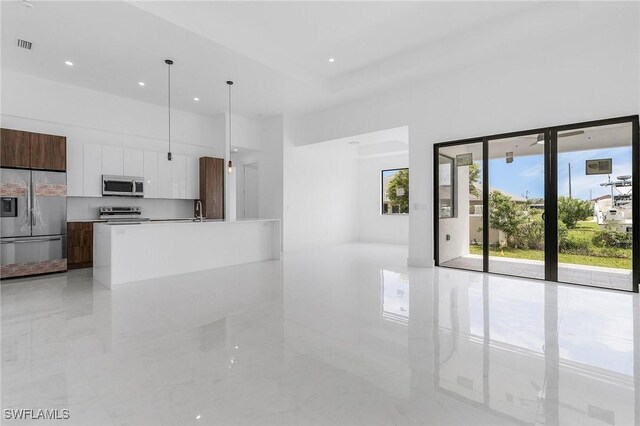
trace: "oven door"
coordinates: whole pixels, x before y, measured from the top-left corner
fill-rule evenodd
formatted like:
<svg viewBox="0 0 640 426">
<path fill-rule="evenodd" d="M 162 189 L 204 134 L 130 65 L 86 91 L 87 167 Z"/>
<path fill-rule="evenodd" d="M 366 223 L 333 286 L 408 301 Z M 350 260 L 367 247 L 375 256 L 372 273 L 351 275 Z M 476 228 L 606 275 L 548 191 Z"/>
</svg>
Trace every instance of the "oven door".
<svg viewBox="0 0 640 426">
<path fill-rule="evenodd" d="M 103 177 L 103 182 L 102 195 L 130 196 L 134 196 L 134 182 L 131 180 L 114 177 L 108 177 Z"/>
</svg>

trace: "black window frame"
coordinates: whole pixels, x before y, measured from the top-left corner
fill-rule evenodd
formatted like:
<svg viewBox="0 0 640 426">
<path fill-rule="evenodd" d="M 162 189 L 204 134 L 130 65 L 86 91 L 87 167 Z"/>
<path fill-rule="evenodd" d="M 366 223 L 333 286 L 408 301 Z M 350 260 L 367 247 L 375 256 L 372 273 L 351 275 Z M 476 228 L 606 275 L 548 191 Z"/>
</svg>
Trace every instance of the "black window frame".
<svg viewBox="0 0 640 426">
<path fill-rule="evenodd" d="M 445 217 L 441 216 L 441 210 L 442 209 L 438 208 L 438 219 L 452 219 L 457 218 L 457 204 L 456 200 L 457 190 L 457 170 L 455 162 L 455 158 L 449 156 L 438 152 L 439 157 L 443 157 L 447 159 L 451 162 L 450 174 L 451 180 L 451 189 L 450 193 L 451 205 L 451 215 Z M 434 195 L 435 197 L 439 208 L 440 206 L 439 202 L 440 200 L 440 189 L 441 185 L 438 181 L 436 185 L 438 189 Z M 439 176 L 440 158 L 438 158 L 438 178 Z"/>
<path fill-rule="evenodd" d="M 380 210 L 380 214 L 383 216 L 393 216 L 398 215 L 400 216 L 409 214 L 410 209 L 409 207 L 406 213 L 397 212 L 399 213 L 386 213 L 384 210 L 385 191 L 384 182 L 384 173 L 394 171 L 400 172 L 399 171 L 405 170 L 409 171 L 409 167 L 397 167 L 399 168 L 382 169 L 380 172 L 381 197 L 379 206 Z M 410 193 L 409 196 L 410 197 Z"/>
<path fill-rule="evenodd" d="M 433 145 L 432 165 L 435 164 L 440 149 L 452 146 L 483 142 L 483 194 L 489 194 L 488 166 L 489 144 L 492 140 L 542 133 L 545 138 L 545 246 L 556 248 L 558 243 L 557 229 L 557 136 L 558 132 L 621 123 L 630 123 L 632 130 L 632 192 L 640 193 L 640 124 L 640 115 L 624 116 L 523 130 L 437 143 Z M 640 197 L 634 197 L 632 201 L 633 217 L 632 240 L 632 290 L 612 289 L 618 291 L 640 293 L 640 225 Z M 438 167 L 433 167 L 433 187 L 434 195 L 432 199 L 433 207 L 433 250 L 435 265 L 455 269 L 462 269 L 457 267 L 440 265 L 439 213 L 439 194 Z M 558 261 L 557 249 L 545 250 L 545 276 L 543 280 L 558 283 L 557 271 Z M 489 197 L 483 196 L 483 241 L 489 241 Z M 483 272 L 499 275 L 509 275 L 489 271 L 489 245 L 485 244 L 483 250 Z M 602 289 L 603 287 L 585 284 L 561 282 L 565 284 Z"/>
</svg>

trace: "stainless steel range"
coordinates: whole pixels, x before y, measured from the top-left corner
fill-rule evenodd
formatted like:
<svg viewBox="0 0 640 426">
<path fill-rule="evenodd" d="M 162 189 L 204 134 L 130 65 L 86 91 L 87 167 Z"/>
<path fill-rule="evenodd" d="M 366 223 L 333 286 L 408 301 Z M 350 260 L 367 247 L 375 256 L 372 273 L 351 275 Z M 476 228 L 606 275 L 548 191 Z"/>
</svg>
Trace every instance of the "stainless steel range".
<svg viewBox="0 0 640 426">
<path fill-rule="evenodd" d="M 100 219 L 106 219 L 108 222 L 113 223 L 132 224 L 145 222 L 151 219 L 142 217 L 142 212 L 140 207 L 103 206 L 99 208 Z"/>
<path fill-rule="evenodd" d="M 0 276 L 4 278 L 31 275 L 49 272 L 66 271 L 67 267 L 66 224 L 66 196 L 67 190 L 66 173 L 45 171 L 2 168 L 0 172 L 1 227 L 1 265 Z"/>
</svg>

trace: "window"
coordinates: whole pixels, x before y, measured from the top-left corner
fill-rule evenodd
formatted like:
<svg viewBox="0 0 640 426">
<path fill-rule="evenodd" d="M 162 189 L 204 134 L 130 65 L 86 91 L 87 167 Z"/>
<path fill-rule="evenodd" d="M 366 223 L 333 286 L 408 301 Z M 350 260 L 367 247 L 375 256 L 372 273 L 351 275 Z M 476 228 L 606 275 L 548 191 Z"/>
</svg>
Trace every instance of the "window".
<svg viewBox="0 0 640 426">
<path fill-rule="evenodd" d="M 381 212 L 383 215 L 394 214 L 409 214 L 409 168 L 400 168 L 398 169 L 382 170 L 381 176 L 382 182 L 382 199 Z"/>
<path fill-rule="evenodd" d="M 454 159 L 445 155 L 439 154 L 439 161 L 438 175 L 439 185 L 439 218 L 450 218 L 455 217 L 455 206 L 454 202 L 455 198 Z"/>
</svg>

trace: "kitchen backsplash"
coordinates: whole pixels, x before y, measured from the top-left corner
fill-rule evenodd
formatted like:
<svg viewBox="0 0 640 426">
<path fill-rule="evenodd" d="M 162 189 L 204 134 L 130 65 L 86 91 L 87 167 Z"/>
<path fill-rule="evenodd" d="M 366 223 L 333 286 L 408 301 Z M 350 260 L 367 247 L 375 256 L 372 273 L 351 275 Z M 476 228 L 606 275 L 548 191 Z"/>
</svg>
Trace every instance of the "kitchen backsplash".
<svg viewBox="0 0 640 426">
<path fill-rule="evenodd" d="M 142 216 L 153 219 L 176 218 L 182 218 L 193 217 L 193 200 L 159 199 L 152 199 L 121 197 L 98 197 L 94 198 L 84 197 L 67 197 L 67 221 L 98 219 L 98 208 L 101 206 L 138 206 L 142 208 Z"/>
</svg>

